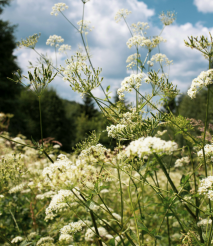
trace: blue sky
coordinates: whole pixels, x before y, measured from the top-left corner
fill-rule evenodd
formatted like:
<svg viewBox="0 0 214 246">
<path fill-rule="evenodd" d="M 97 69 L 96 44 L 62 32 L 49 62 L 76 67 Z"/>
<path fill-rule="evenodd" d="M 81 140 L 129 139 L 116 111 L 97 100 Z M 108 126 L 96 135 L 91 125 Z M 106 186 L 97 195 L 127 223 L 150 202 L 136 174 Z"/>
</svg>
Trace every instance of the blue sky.
<svg viewBox="0 0 214 246">
<path fill-rule="evenodd" d="M 141 1 L 133 0 L 91 0 L 86 4 L 85 15 L 85 19 L 90 21 L 95 28 L 88 36 L 88 41 L 92 58 L 93 66 L 103 68 L 102 75 L 104 77 L 103 86 L 106 87 L 110 84 L 114 95 L 116 89 L 120 87 L 120 83 L 125 77 L 129 76 L 126 66 L 126 61 L 127 57 L 135 52 L 134 48 L 130 49 L 126 46 L 126 42 L 131 37 L 124 23 L 115 23 L 114 18 L 117 11 L 122 8 L 132 11 L 132 14 L 127 17 L 127 22 L 131 24 L 139 21 L 148 23 L 150 27 L 148 31 L 148 36 L 158 35 L 162 28 L 162 24 L 157 16 L 163 11 L 175 11 L 177 14 L 176 21 L 171 25 L 165 28 L 162 34 L 163 38 L 167 39 L 167 42 L 160 45 L 161 53 L 165 54 L 174 63 L 170 67 L 169 77 L 172 82 L 177 85 L 181 92 L 185 92 L 191 84 L 192 79 L 198 76 L 200 72 L 207 69 L 207 62 L 200 53 L 185 46 L 183 40 L 190 36 L 198 36 L 203 35 L 208 36 L 208 31 L 212 32 L 213 22 L 213 0 L 145 0 Z M 41 37 L 36 47 L 37 51 L 44 54 L 48 54 L 54 61 L 55 57 L 53 48 L 45 44 L 49 36 L 54 34 L 62 36 L 64 43 L 72 46 L 72 50 L 68 52 L 68 56 L 72 54 L 77 50 L 81 40 L 79 35 L 68 23 L 61 15 L 56 17 L 50 15 L 51 9 L 54 4 L 59 2 L 54 0 L 12 0 L 10 6 L 5 8 L 2 17 L 5 20 L 9 20 L 11 24 L 18 24 L 15 34 L 17 41 L 33 34 L 41 32 Z M 68 83 L 57 77 L 51 84 L 62 98 L 81 102 L 80 94 L 73 92 Z M 64 1 L 70 8 L 64 12 L 70 21 L 75 24 L 81 19 L 82 9 L 82 2 L 79 0 L 66 0 Z M 13 52 L 18 58 L 18 62 L 24 73 L 27 73 L 28 60 L 35 63 L 37 56 L 35 52 L 29 49 L 24 48 Z M 58 64 L 64 65 L 65 55 L 58 55 Z M 141 92 L 147 92 L 151 91 L 149 85 L 142 85 Z M 99 97 L 103 97 L 100 89 L 95 89 L 94 94 Z M 146 51 L 142 50 L 140 55 L 145 56 Z M 155 49 L 152 53 L 152 56 L 159 51 Z M 127 95 L 127 99 L 132 99 L 132 95 Z"/>
</svg>

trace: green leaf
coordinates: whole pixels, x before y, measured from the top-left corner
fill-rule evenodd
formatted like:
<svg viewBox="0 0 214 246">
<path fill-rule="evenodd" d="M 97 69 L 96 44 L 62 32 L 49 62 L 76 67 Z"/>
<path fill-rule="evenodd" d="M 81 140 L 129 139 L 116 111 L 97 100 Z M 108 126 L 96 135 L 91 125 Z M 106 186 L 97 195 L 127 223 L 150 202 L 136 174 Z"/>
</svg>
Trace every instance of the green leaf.
<svg viewBox="0 0 214 246">
<path fill-rule="evenodd" d="M 107 85 L 106 92 L 108 92 L 110 88 L 110 84 L 108 87 Z"/>
<path fill-rule="evenodd" d="M 108 243 L 108 245 L 113 246 L 115 246 L 115 241 L 113 237 Z"/>
</svg>

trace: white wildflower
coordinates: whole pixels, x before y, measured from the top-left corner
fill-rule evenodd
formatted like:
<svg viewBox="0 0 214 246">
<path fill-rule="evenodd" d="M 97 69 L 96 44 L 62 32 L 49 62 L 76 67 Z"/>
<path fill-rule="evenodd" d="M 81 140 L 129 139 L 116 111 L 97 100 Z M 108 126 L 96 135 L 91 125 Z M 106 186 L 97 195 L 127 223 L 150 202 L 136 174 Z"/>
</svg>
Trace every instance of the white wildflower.
<svg viewBox="0 0 214 246">
<path fill-rule="evenodd" d="M 113 216 L 119 221 L 121 221 L 121 216 L 120 215 L 116 213 L 112 213 Z"/>
<path fill-rule="evenodd" d="M 73 241 L 73 236 L 68 234 L 61 234 L 59 238 L 59 242 L 71 243 L 69 242 Z"/>
<path fill-rule="evenodd" d="M 115 18 L 114 18 L 117 23 L 120 22 L 120 21 L 123 17 L 125 19 L 130 13 L 131 15 L 131 11 L 128 11 L 128 9 L 121 9 L 116 13 Z"/>
<path fill-rule="evenodd" d="M 167 41 L 160 36 L 154 37 L 156 38 L 149 39 L 143 36 L 137 35 L 134 36 L 130 38 L 129 39 L 126 44 L 127 44 L 128 48 L 131 48 L 133 46 L 139 46 L 144 47 L 151 51 L 153 49 L 159 44 L 162 42 L 166 42 Z"/>
<path fill-rule="evenodd" d="M 165 54 L 158 53 L 154 55 L 153 55 L 150 61 L 147 62 L 147 64 L 151 64 L 149 63 L 153 64 L 153 61 L 158 62 L 162 65 L 162 64 L 164 61 L 166 66 L 167 65 L 173 64 L 172 61 L 173 63 L 172 59 L 171 61 L 167 58 Z"/>
<path fill-rule="evenodd" d="M 197 223 L 197 224 L 198 227 L 202 226 L 206 226 L 212 224 L 212 220 L 211 219 L 207 220 L 209 219 L 203 219 L 201 220 Z"/>
<path fill-rule="evenodd" d="M 41 200 L 43 200 L 47 198 L 52 198 L 56 193 L 57 192 L 49 191 L 48 192 L 41 194 L 36 195 L 36 199 Z"/>
<path fill-rule="evenodd" d="M 206 159 L 211 161 L 212 163 L 213 157 L 213 144 L 208 144 L 204 146 L 205 155 Z M 197 154 L 200 159 L 204 158 L 203 157 L 203 150 L 201 149 Z"/>
<path fill-rule="evenodd" d="M 184 163 L 185 164 L 188 164 L 190 161 L 189 157 L 184 157 L 180 159 L 178 159 L 176 160 L 174 168 L 175 167 L 182 167 Z"/>
<path fill-rule="evenodd" d="M 82 20 L 81 20 L 77 22 L 77 24 L 79 27 L 79 32 L 85 33 L 86 36 L 90 30 L 91 32 L 94 28 L 94 26 L 90 27 L 90 23 L 92 22 L 84 20 L 82 23 Z"/>
<path fill-rule="evenodd" d="M 57 16 L 58 14 L 58 12 L 65 11 L 63 10 L 68 9 L 68 6 L 64 3 L 56 3 L 58 4 L 54 4 L 54 7 L 53 5 L 52 10 L 50 14 L 53 15 Z"/>
<path fill-rule="evenodd" d="M 20 184 L 10 189 L 9 192 L 10 194 L 20 192 L 18 191 L 22 191 L 26 184 L 27 183 L 24 183 Z"/>
<path fill-rule="evenodd" d="M 137 62 L 138 64 L 137 60 L 141 58 L 140 57 L 141 55 L 136 53 L 131 55 L 127 58 L 126 62 L 130 64 L 127 65 L 127 69 L 130 68 L 131 69 L 136 66 L 137 66 Z"/>
<path fill-rule="evenodd" d="M 213 200 L 213 176 L 208 176 L 208 177 L 201 180 L 200 182 L 200 186 L 198 190 L 198 193 L 202 195 L 206 195 L 210 200 Z"/>
<path fill-rule="evenodd" d="M 190 88 L 187 93 L 192 99 L 196 97 L 197 91 L 197 89 L 200 89 L 211 84 L 213 84 L 213 69 L 209 69 L 208 71 L 202 71 L 198 77 L 193 80 Z"/>
<path fill-rule="evenodd" d="M 48 237 L 44 237 L 40 238 L 36 245 L 41 245 L 47 242 L 53 243 L 54 241 L 55 240 L 51 237 L 47 236 Z"/>
<path fill-rule="evenodd" d="M 141 86 L 141 82 L 143 78 L 145 75 L 145 73 L 140 73 L 138 74 L 132 74 L 128 77 L 125 78 L 121 83 L 121 89 L 120 87 L 117 91 L 118 97 L 119 95 L 120 100 L 123 100 L 125 96 L 124 93 L 125 92 L 132 92 L 134 86 L 137 90 Z"/>
<path fill-rule="evenodd" d="M 66 50 L 71 50 L 71 46 L 66 44 L 67 45 L 64 44 L 60 46 L 58 50 L 58 51 L 62 53 L 66 53 Z M 59 147 L 60 149 L 60 145 L 58 145 L 54 145 L 53 148 L 56 148 L 56 147 L 57 146 L 58 149 Z"/>
<path fill-rule="evenodd" d="M 173 150 L 174 151 L 177 150 L 178 146 L 175 142 L 169 141 L 165 141 L 155 137 L 143 137 L 139 139 L 131 142 L 125 151 L 125 155 L 128 157 L 134 156 L 138 156 L 140 158 L 146 155 L 152 154 L 154 152 L 160 154 L 164 153 L 167 154 L 171 154 Z"/>
<path fill-rule="evenodd" d="M 12 239 L 11 243 L 16 243 L 20 242 L 24 240 L 24 238 L 20 236 L 15 237 L 14 239 Z"/>
<path fill-rule="evenodd" d="M 69 206 L 67 202 L 68 198 L 71 200 L 74 196 L 72 192 L 69 190 L 61 190 L 57 193 L 59 194 L 54 195 L 49 205 L 46 209 L 45 213 L 46 213 L 45 221 L 46 219 L 46 221 L 50 219 L 51 221 L 56 215 L 57 217 L 57 213 L 61 212 L 68 209 Z"/>
<path fill-rule="evenodd" d="M 95 162 L 100 160 L 101 159 L 105 158 L 104 153 L 108 151 L 107 150 L 102 144 L 97 144 L 96 146 L 92 146 L 87 149 L 83 150 L 82 151 L 79 156 L 78 159 L 85 159 L 85 158 L 90 160 L 91 161 L 95 161 Z M 93 158 L 91 157 L 92 155 L 93 157 Z"/>
<path fill-rule="evenodd" d="M 155 137 L 158 137 L 163 135 L 168 131 L 166 130 L 162 131 L 161 133 L 161 131 L 157 131 L 157 134 L 156 132 Z"/>
<path fill-rule="evenodd" d="M 50 45 L 49 44 L 52 46 L 58 47 L 60 45 L 57 43 L 61 43 L 65 41 L 64 40 L 61 36 L 53 35 L 51 37 L 50 35 L 48 39 L 47 40 L 46 45 Z"/>
<path fill-rule="evenodd" d="M 149 26 L 147 22 L 146 23 L 144 22 L 138 22 L 137 24 L 133 23 L 131 26 L 132 32 L 133 30 L 134 35 L 142 35 L 142 36 L 146 35 L 146 32 L 143 31 L 149 29 Z"/>
<path fill-rule="evenodd" d="M 85 235 L 85 240 L 89 242 L 94 240 L 95 235 L 96 236 L 95 232 L 95 228 L 93 226 L 92 228 L 88 228 Z M 98 230 L 100 237 L 106 237 L 104 236 L 108 235 L 108 233 L 105 228 L 101 227 L 98 227 Z"/>
<path fill-rule="evenodd" d="M 81 221 L 73 222 L 72 222 L 60 229 L 60 233 L 63 234 L 75 234 L 77 232 L 82 230 L 82 228 L 85 224 L 84 222 L 80 220 Z"/>
<path fill-rule="evenodd" d="M 175 19 L 175 13 L 173 12 L 167 11 L 166 15 L 163 11 L 161 14 L 160 16 L 159 14 L 159 17 L 161 21 L 165 26 L 169 25 L 173 23 Z"/>
</svg>

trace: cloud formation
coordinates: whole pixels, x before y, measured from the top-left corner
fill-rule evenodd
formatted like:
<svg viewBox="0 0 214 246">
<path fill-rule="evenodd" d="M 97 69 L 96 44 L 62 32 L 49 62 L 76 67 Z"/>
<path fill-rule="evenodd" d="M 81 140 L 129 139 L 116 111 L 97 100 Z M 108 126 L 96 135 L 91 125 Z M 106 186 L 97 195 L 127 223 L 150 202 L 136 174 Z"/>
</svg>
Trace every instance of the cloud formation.
<svg viewBox="0 0 214 246">
<path fill-rule="evenodd" d="M 213 0 L 194 0 L 194 4 L 197 8 L 198 11 L 204 13 L 212 13 L 213 11 Z"/>
<path fill-rule="evenodd" d="M 90 21 L 95 28 L 88 36 L 88 41 L 91 57 L 94 67 L 101 67 L 103 70 L 101 75 L 104 77 L 103 86 L 105 88 L 110 84 L 114 92 L 119 87 L 122 80 L 129 75 L 126 68 L 126 60 L 128 56 L 136 52 L 134 48 L 128 49 L 126 42 L 131 37 L 128 29 L 124 22 L 116 23 L 114 17 L 117 11 L 122 8 L 132 11 L 132 14 L 126 19 L 129 24 L 140 22 L 148 22 L 150 27 L 147 31 L 147 36 L 151 36 L 157 35 L 161 32 L 161 28 L 154 25 L 153 19 L 156 15 L 155 10 L 148 7 L 144 2 L 135 0 L 111 0 L 107 1 L 91 0 L 86 4 L 85 11 L 85 19 Z M 14 23 L 19 23 L 19 31 L 17 34 L 18 39 L 26 37 L 40 31 L 42 34 L 37 47 L 40 53 L 48 53 L 55 62 L 54 49 L 45 45 L 47 38 L 51 35 L 59 35 L 66 40 L 64 43 L 72 46 L 72 51 L 68 51 L 68 56 L 74 54 L 82 40 L 76 30 L 60 15 L 56 17 L 50 15 L 51 8 L 54 4 L 52 0 L 39 0 L 35 1 L 31 0 L 14 0 L 14 4 L 10 10 L 10 20 Z M 165 28 L 162 34 L 163 37 L 167 39 L 167 43 L 162 43 L 159 50 L 174 62 L 170 69 L 170 81 L 177 85 L 181 91 L 186 91 L 190 85 L 192 80 L 203 70 L 207 70 L 207 61 L 202 57 L 200 53 L 185 46 L 183 40 L 192 35 L 197 36 L 203 35 L 208 36 L 208 32 L 212 30 L 199 22 L 194 25 L 190 23 L 186 23 L 182 26 L 175 22 L 174 24 Z M 63 12 L 74 25 L 82 18 L 82 2 L 78 0 L 69 1 L 69 0 L 64 1 L 70 8 Z M 80 101 L 81 97 L 70 89 L 69 83 L 65 83 L 62 79 L 58 78 L 50 84 L 56 88 L 59 95 L 67 99 Z M 27 73 L 28 60 L 35 61 L 37 56 L 32 50 L 27 49 L 23 49 L 15 52 L 18 57 L 19 64 L 25 73 Z M 61 55 L 58 58 L 58 64 L 64 65 L 65 56 Z M 97 88 L 94 92 L 96 96 L 101 97 L 103 92 Z M 143 61 L 147 51 L 141 48 L 140 51 Z M 145 84 L 141 89 L 143 91 L 149 91 L 149 85 Z M 152 55 L 158 52 L 157 48 L 152 51 Z"/>
</svg>

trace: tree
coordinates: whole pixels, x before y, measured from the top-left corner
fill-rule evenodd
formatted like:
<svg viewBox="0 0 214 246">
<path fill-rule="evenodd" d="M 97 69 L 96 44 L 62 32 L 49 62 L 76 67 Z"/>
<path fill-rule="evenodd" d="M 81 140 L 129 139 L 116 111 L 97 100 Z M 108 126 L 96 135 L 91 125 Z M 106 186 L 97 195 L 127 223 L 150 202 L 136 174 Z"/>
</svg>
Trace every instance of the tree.
<svg viewBox="0 0 214 246">
<path fill-rule="evenodd" d="M 16 114 L 17 110 L 18 97 L 22 89 L 22 87 L 20 84 L 16 84 L 13 82 L 7 79 L 7 77 L 13 77 L 12 73 L 13 73 L 19 69 L 19 68 L 16 62 L 16 56 L 13 55 L 13 52 L 16 47 L 15 40 L 13 33 L 16 26 L 14 25 L 10 25 L 8 21 L 6 21 L 0 20 L 0 55 L 1 53 L 0 60 L 0 112 Z M 4 6 L 9 4 L 9 0 L 2 0 L 4 1 L 0 1 L 0 14 L 1 14 L 3 10 L 2 5 L 4 8 Z"/>
<path fill-rule="evenodd" d="M 87 115 L 88 119 L 90 119 L 97 116 L 98 111 L 95 109 L 93 100 L 88 94 L 84 94 L 86 95 L 83 98 L 83 103 L 84 103 L 81 107 L 81 112 L 85 114 L 86 117 Z"/>
</svg>

